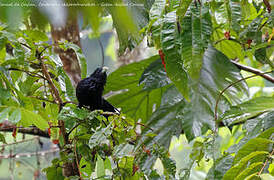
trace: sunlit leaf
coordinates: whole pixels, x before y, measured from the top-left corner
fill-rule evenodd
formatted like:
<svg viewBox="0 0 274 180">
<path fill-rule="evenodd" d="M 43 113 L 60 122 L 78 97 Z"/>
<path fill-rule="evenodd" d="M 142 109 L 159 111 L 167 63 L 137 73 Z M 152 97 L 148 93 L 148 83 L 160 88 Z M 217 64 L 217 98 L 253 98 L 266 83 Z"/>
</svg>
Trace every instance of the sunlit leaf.
<svg viewBox="0 0 274 180">
<path fill-rule="evenodd" d="M 227 125 L 231 125 L 237 123 L 242 122 L 248 119 L 253 117 L 258 116 L 258 115 L 268 111 L 273 111 L 274 109 L 274 97 L 257 97 L 259 98 L 255 98 L 243 103 L 236 106 L 234 106 L 229 110 L 225 112 L 220 120 L 224 122 Z"/>
<path fill-rule="evenodd" d="M 188 139 L 191 140 L 195 137 L 199 136 L 205 132 L 209 129 L 213 129 L 215 125 L 214 118 L 214 114 L 217 98 L 219 97 L 219 93 L 233 82 L 242 79 L 239 69 L 231 63 L 227 57 L 217 50 L 210 45 L 203 57 L 203 63 L 201 71 L 200 77 L 197 83 L 193 84 L 192 89 L 191 101 L 187 103 L 186 108 L 183 109 L 182 115 L 183 129 Z M 240 82 L 226 91 L 224 94 L 226 98 L 222 97 L 219 99 L 218 106 L 217 114 L 223 114 L 225 110 L 229 109 L 229 101 L 233 103 L 239 102 L 238 92 L 247 92 L 247 87 L 245 82 Z"/>
</svg>

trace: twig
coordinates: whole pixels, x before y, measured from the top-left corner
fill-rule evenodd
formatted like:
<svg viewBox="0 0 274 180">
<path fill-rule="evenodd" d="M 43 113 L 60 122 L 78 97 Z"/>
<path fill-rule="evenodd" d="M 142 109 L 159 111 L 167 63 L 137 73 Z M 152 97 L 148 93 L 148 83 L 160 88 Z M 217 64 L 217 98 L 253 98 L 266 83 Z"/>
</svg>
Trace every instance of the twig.
<svg viewBox="0 0 274 180">
<path fill-rule="evenodd" d="M 31 50 L 32 50 L 32 48 L 26 44 L 25 43 L 21 43 L 20 41 L 20 44 L 26 47 Z"/>
<path fill-rule="evenodd" d="M 52 95 L 59 106 L 59 112 L 60 112 L 63 106 L 63 102 L 57 89 L 54 84 L 48 71 L 47 72 L 47 67 L 45 65 L 43 61 L 43 57 L 42 59 L 41 54 L 40 52 L 38 57 L 37 57 L 41 64 L 43 74 L 44 74 L 49 84 Z M 68 144 L 68 137 L 66 133 L 65 124 L 64 126 L 64 121 L 60 120 L 59 119 L 58 124 L 60 127 L 61 133 L 64 139 L 64 144 Z"/>
<path fill-rule="evenodd" d="M 38 135 L 37 136 L 49 138 L 51 136 L 49 136 L 47 131 L 43 131 L 35 127 L 31 127 L 33 128 L 17 128 L 19 133 L 34 135 Z M 0 131 L 5 132 L 13 132 L 14 127 L 0 127 Z"/>
<path fill-rule="evenodd" d="M 46 79 L 46 78 L 38 74 L 32 73 L 32 72 L 21 69 L 15 68 L 9 68 L 6 70 L 13 71 L 18 71 L 23 72 L 29 75 L 30 76 L 44 79 L 45 81 Z"/>
<path fill-rule="evenodd" d="M 215 134 L 216 134 L 218 130 L 218 123 L 217 121 L 218 117 L 217 112 L 218 108 L 218 104 L 224 92 L 231 87 L 240 82 L 244 80 L 246 80 L 260 75 L 256 74 L 255 74 L 250 76 L 249 76 L 238 80 L 232 83 L 220 92 L 220 93 L 216 101 L 214 114 L 215 128 L 215 132 L 214 130 Z M 262 73 L 260 74 L 266 74 L 274 72 L 272 71 L 274 70 Z"/>
<path fill-rule="evenodd" d="M 274 150 L 274 149 L 273 149 L 269 156 L 269 158 L 266 159 L 266 160 L 263 166 L 259 172 L 258 171 L 258 176 L 260 176 L 267 164 L 269 159 L 270 157 L 271 159 L 272 154 L 273 156 Z"/>
<path fill-rule="evenodd" d="M 43 101 L 44 101 L 55 104 L 57 103 L 55 101 L 46 99 L 41 97 L 31 96 L 26 96 L 28 97 L 36 99 Z"/>
<path fill-rule="evenodd" d="M 55 100 L 60 106 L 63 103 L 58 91 L 53 82 L 48 71 L 47 72 L 47 67 L 45 65 L 43 61 L 43 57 L 42 59 L 41 56 L 39 57 L 38 58 L 41 63 L 42 71 L 45 76 L 46 80 L 47 80 L 52 91 L 52 94 L 55 99 Z"/>
<path fill-rule="evenodd" d="M 67 104 L 72 104 L 79 105 L 75 102 L 71 101 L 65 101 L 65 103 L 64 101 L 62 105 L 65 106 Z"/>
<path fill-rule="evenodd" d="M 274 78 L 271 76 L 264 73 L 264 72 L 254 68 L 240 64 L 234 61 L 230 61 L 240 69 L 245 71 L 250 72 L 259 76 L 260 76 L 265 79 L 273 83 L 274 83 Z"/>
<path fill-rule="evenodd" d="M 82 180 L 82 177 L 79 165 L 77 152 L 76 145 L 77 141 L 75 139 L 74 150 L 75 157 L 76 159 L 76 163 L 78 171 L 80 178 L 80 180 Z"/>
<path fill-rule="evenodd" d="M 75 129 L 81 124 L 79 123 L 75 125 L 67 134 L 68 138 L 69 136 L 73 131 Z"/>
<path fill-rule="evenodd" d="M 153 129 L 148 126 L 147 126 L 144 124 L 137 122 L 136 124 L 140 125 L 153 131 L 155 131 Z"/>
</svg>

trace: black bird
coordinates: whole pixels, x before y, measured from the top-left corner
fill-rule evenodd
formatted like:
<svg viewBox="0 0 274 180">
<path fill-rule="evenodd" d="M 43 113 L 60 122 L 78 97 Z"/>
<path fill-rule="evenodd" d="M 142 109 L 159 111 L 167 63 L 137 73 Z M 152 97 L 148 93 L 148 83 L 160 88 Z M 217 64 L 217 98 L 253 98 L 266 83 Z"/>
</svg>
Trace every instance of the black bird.
<svg viewBox="0 0 274 180">
<path fill-rule="evenodd" d="M 79 82 L 76 88 L 76 96 L 79 102 L 79 106 L 80 108 L 84 106 L 85 107 L 89 108 L 91 111 L 96 110 L 102 110 L 108 112 L 112 112 L 119 113 L 119 111 L 106 100 L 102 97 L 103 93 L 105 83 L 106 85 L 107 75 L 106 73 L 107 67 L 102 67 L 104 68 L 98 68 L 88 77 L 84 79 Z"/>
</svg>

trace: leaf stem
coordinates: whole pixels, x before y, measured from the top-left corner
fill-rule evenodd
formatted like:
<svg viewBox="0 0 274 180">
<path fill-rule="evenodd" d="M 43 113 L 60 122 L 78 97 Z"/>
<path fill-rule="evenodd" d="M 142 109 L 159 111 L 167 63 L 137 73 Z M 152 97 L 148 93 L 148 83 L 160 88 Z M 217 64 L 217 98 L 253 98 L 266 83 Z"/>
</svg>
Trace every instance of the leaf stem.
<svg viewBox="0 0 274 180">
<path fill-rule="evenodd" d="M 273 72 L 273 69 L 272 71 L 264 72 L 259 73 L 261 74 L 256 74 L 240 79 L 232 83 L 221 91 L 216 101 L 215 109 L 214 114 L 215 127 L 214 134 L 216 134 L 218 130 L 218 121 L 217 123 L 218 117 L 217 112 L 218 108 L 218 104 L 224 92 L 231 87 L 240 82 L 244 80 L 246 80 L 254 77 L 259 76 L 263 74 L 268 74 Z"/>
<path fill-rule="evenodd" d="M 267 164 L 269 160 L 270 157 L 271 159 L 271 157 L 274 153 L 274 149 L 273 149 L 269 156 L 266 160 L 264 164 L 263 165 L 263 166 L 259 172 L 258 171 L 258 176 L 260 176 Z"/>
</svg>

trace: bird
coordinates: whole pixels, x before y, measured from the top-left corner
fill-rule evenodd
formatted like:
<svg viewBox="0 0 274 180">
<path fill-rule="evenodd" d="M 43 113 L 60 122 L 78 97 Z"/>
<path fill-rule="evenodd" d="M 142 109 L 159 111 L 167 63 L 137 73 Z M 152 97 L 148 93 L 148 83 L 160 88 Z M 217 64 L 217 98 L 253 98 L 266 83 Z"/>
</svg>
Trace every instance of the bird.
<svg viewBox="0 0 274 180">
<path fill-rule="evenodd" d="M 86 107 L 91 111 L 98 110 L 102 110 L 106 112 L 120 113 L 118 109 L 116 108 L 106 100 L 103 97 L 104 86 L 105 86 L 107 79 L 107 74 L 106 72 L 108 68 L 106 67 L 100 67 L 95 70 L 89 77 L 83 79 L 77 84 L 76 91 L 76 96 L 78 100 L 79 104 L 78 105 L 79 108 Z"/>
</svg>

